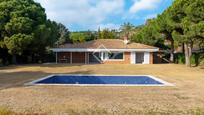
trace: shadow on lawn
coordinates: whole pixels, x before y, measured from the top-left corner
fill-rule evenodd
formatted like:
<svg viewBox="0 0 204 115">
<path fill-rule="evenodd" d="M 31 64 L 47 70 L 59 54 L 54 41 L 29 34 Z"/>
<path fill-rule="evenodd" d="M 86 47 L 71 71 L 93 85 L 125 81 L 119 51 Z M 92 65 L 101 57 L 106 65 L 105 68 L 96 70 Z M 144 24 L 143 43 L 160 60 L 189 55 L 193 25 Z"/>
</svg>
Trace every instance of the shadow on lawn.
<svg viewBox="0 0 204 115">
<path fill-rule="evenodd" d="M 3 66 L 1 67 L 0 65 L 0 71 L 3 70 L 13 69 L 17 69 L 25 67 L 49 67 L 53 68 L 58 67 L 67 67 L 78 66 L 82 66 L 87 64 L 73 64 L 59 63 L 58 64 L 54 63 L 44 63 L 42 64 L 27 64 L 13 65 Z M 94 64 L 90 64 L 88 65 L 92 65 Z"/>
<path fill-rule="evenodd" d="M 47 73 L 40 71 L 22 71 L 20 72 L 3 73 L 0 73 L 0 90 L 7 88 L 16 87 L 21 87 L 25 86 L 24 84 L 40 78 L 53 74 L 59 74 L 57 73 Z M 71 72 L 63 73 L 64 74 L 90 74 L 93 72 L 89 71 L 75 71 Z"/>
<path fill-rule="evenodd" d="M 9 65 L 7 66 L 0 66 L 0 72 L 2 70 L 15 69 L 22 68 L 22 65 Z"/>
<path fill-rule="evenodd" d="M 38 66 L 43 67 L 67 67 L 78 66 L 82 66 L 87 64 L 72 64 L 60 63 L 56 64 L 54 63 L 50 63 L 48 64 L 37 64 Z"/>
</svg>

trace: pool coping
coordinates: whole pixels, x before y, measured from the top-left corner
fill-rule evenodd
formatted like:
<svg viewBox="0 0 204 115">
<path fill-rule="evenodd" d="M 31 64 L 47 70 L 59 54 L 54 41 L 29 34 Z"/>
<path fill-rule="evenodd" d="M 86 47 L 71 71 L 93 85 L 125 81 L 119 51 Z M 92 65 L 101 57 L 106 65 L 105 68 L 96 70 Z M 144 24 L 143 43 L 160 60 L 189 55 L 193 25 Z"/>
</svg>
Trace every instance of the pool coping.
<svg viewBox="0 0 204 115">
<path fill-rule="evenodd" d="M 28 83 L 23 84 L 28 86 L 31 85 L 47 86 L 115 86 L 113 87 L 118 86 L 161 86 L 159 87 L 164 86 L 175 86 L 174 84 L 167 82 L 159 78 L 155 77 L 151 75 L 115 75 L 117 74 L 112 75 L 98 74 L 51 74 L 53 75 L 49 75 L 45 77 L 35 80 L 32 81 Z M 73 76 L 146 76 L 153 79 L 154 80 L 158 81 L 159 82 L 163 84 L 145 84 L 147 85 L 143 84 L 44 84 L 40 83 L 36 84 L 37 82 L 50 78 L 54 76 L 70 76 L 68 75 Z"/>
</svg>

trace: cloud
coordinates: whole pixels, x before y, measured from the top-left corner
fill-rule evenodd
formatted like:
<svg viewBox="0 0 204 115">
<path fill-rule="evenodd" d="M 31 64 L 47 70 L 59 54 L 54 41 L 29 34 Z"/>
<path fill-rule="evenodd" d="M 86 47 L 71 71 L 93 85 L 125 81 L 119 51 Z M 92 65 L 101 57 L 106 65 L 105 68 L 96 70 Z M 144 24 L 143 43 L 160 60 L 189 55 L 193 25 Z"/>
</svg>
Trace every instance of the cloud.
<svg viewBox="0 0 204 115">
<path fill-rule="evenodd" d="M 157 14 L 150 14 L 144 17 L 145 20 L 152 19 L 157 17 Z"/>
<path fill-rule="evenodd" d="M 130 7 L 129 12 L 132 13 L 136 13 L 143 10 L 149 10 L 153 9 L 157 7 L 161 1 L 162 0 L 134 0 L 134 4 Z"/>
<path fill-rule="evenodd" d="M 110 23 L 102 23 L 100 24 L 86 25 L 83 26 L 83 24 L 80 28 L 84 29 L 82 30 L 87 30 L 87 27 L 89 31 L 90 30 L 97 31 L 100 27 L 100 30 L 108 29 L 111 30 L 115 30 L 119 29 L 121 25 L 120 24 Z"/>
<path fill-rule="evenodd" d="M 122 13 L 124 6 L 124 1 L 122 0 L 77 0 L 34 0 L 40 3 L 46 10 L 47 15 L 49 19 L 54 20 L 58 22 L 60 22 L 66 25 L 66 26 L 73 25 L 79 25 L 83 26 L 92 25 L 98 25 L 102 23 L 111 15 L 118 15 L 121 13 Z"/>
<path fill-rule="evenodd" d="M 115 29 L 119 29 L 121 25 L 110 23 L 106 23 L 108 24 L 100 24 L 96 27 L 99 28 L 99 26 L 101 30 L 106 29 L 110 29 L 111 30 Z"/>
<path fill-rule="evenodd" d="M 45 8 L 47 16 L 50 19 L 63 24 L 67 27 L 72 31 L 94 30 L 97 30 L 100 25 L 101 29 L 105 28 L 109 28 L 113 29 L 118 28 L 122 23 L 127 22 L 133 23 L 135 25 L 139 25 L 143 24 L 146 20 L 150 18 L 155 18 L 156 14 L 161 13 L 164 9 L 170 5 L 172 0 L 36 0 L 34 1 L 38 2 Z"/>
</svg>

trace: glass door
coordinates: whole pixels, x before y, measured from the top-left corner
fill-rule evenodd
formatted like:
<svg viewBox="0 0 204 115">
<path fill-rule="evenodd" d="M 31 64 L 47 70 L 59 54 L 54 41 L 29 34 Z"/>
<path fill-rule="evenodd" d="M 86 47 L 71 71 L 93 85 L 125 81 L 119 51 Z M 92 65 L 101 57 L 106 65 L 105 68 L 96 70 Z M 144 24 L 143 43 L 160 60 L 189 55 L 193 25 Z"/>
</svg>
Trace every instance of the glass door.
<svg viewBox="0 0 204 115">
<path fill-rule="evenodd" d="M 142 64 L 144 61 L 144 52 L 136 52 L 136 57 L 135 55 L 136 59 L 134 60 L 136 60 L 136 64 Z"/>
</svg>

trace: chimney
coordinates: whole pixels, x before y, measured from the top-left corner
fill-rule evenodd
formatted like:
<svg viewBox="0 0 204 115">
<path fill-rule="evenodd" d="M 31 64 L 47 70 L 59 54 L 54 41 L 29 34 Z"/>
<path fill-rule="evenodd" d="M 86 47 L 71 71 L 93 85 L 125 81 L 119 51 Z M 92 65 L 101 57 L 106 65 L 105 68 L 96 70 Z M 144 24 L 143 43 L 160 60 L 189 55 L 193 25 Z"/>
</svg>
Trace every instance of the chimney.
<svg viewBox="0 0 204 115">
<path fill-rule="evenodd" d="M 123 37 L 124 43 L 126 46 L 129 42 L 128 37 L 126 36 Z"/>
</svg>

